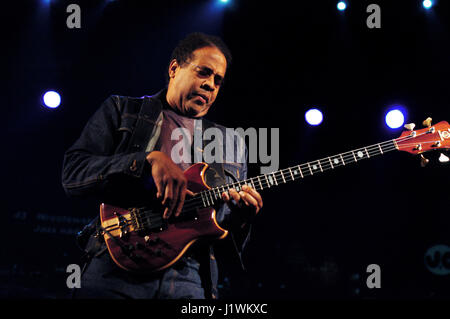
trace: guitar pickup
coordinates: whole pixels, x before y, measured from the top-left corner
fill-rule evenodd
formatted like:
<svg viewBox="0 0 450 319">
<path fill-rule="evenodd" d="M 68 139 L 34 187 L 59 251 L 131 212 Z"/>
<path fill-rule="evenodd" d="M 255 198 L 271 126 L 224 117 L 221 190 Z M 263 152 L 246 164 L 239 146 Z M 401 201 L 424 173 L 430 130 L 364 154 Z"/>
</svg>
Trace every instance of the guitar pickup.
<svg viewBox="0 0 450 319">
<path fill-rule="evenodd" d="M 143 208 L 134 208 L 130 210 L 131 219 L 135 230 L 139 232 L 154 232 L 163 231 L 166 227 L 166 223 L 163 219 L 160 213 L 150 210 L 146 210 Z"/>
</svg>

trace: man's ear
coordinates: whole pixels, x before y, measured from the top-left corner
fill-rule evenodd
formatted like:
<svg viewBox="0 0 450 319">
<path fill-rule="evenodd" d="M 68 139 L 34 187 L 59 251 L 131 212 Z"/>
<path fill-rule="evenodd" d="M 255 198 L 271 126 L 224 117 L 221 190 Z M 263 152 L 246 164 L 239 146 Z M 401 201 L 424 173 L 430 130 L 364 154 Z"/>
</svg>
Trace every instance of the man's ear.
<svg viewBox="0 0 450 319">
<path fill-rule="evenodd" d="M 173 78 L 175 75 L 180 66 L 177 61 L 178 60 L 174 59 L 170 62 L 168 70 L 169 74 L 169 78 Z"/>
</svg>

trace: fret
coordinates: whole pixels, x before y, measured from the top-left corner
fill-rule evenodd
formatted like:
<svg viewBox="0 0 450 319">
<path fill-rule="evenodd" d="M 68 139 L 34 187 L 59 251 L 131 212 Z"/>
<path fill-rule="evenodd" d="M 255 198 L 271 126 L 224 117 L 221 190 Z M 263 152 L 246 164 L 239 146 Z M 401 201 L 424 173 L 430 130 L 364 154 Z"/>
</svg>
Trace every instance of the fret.
<svg viewBox="0 0 450 319">
<path fill-rule="evenodd" d="M 257 177 L 260 187 L 262 187 L 259 189 L 263 190 L 263 188 L 260 178 L 260 176 Z"/>
<path fill-rule="evenodd" d="M 339 155 L 344 166 L 346 165 L 344 160 L 341 153 L 340 155 L 339 153 Z"/>
<path fill-rule="evenodd" d="M 203 194 L 204 193 L 200 193 L 203 204 L 204 207 L 208 207 L 207 206 L 204 199 Z"/>
<path fill-rule="evenodd" d="M 256 188 L 253 181 L 253 178 L 250 178 L 250 183 L 251 181 L 252 188 L 256 190 Z"/>
<path fill-rule="evenodd" d="M 275 175 L 275 172 L 272 173 L 272 174 L 274 178 L 275 184 L 278 185 L 277 179 Z"/>
<path fill-rule="evenodd" d="M 312 169 L 311 168 L 309 162 L 307 164 L 310 171 L 311 175 L 313 175 Z"/>
<path fill-rule="evenodd" d="M 367 157 L 370 158 L 369 154 L 367 150 L 367 148 L 363 148 L 366 150 Z"/>
<path fill-rule="evenodd" d="M 330 157 L 328 157 L 330 164 L 332 169 L 334 169 L 334 167 Z"/>
<path fill-rule="evenodd" d="M 321 167 L 320 160 L 318 160 L 318 162 L 321 172 L 323 172 L 322 165 Z"/>
<path fill-rule="evenodd" d="M 213 199 L 210 191 L 208 191 L 208 193 L 211 199 L 211 205 L 214 205 L 214 199 Z"/>
<path fill-rule="evenodd" d="M 291 169 L 290 167 L 289 170 L 292 180 L 295 180 Z"/>
<path fill-rule="evenodd" d="M 383 151 L 380 144 L 377 144 L 380 150 L 381 154 L 383 154 Z"/>
<path fill-rule="evenodd" d="M 280 170 L 280 173 L 284 183 L 286 183 L 286 181 L 283 174 L 282 170 Z"/>
<path fill-rule="evenodd" d="M 356 156 L 355 155 L 353 151 L 351 151 L 352 154 L 354 158 L 355 162 L 357 162 Z"/>
<path fill-rule="evenodd" d="M 302 166 L 298 165 L 298 169 L 302 178 L 304 178 L 304 176 L 302 172 L 301 167 Z"/>
<path fill-rule="evenodd" d="M 267 176 L 268 175 L 264 175 L 265 178 L 269 188 L 270 188 L 270 184 L 268 179 Z"/>
<path fill-rule="evenodd" d="M 207 207 L 211 206 L 206 193 L 205 192 L 205 197 L 207 205 Z"/>
</svg>

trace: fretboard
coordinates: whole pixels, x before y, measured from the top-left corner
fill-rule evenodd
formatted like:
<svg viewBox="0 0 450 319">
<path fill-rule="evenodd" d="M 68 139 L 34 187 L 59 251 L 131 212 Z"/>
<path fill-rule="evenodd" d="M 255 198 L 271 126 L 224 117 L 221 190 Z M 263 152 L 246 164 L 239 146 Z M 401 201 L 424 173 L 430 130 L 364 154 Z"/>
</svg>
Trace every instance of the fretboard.
<svg viewBox="0 0 450 319">
<path fill-rule="evenodd" d="M 232 188 L 239 192 L 245 184 L 259 191 L 267 189 L 291 182 L 300 180 L 306 177 L 322 173 L 328 170 L 347 165 L 366 159 L 392 151 L 397 149 L 396 139 L 384 142 L 327 157 L 317 160 L 294 166 L 273 172 L 261 175 L 240 181 L 209 189 L 198 194 L 197 198 L 201 198 L 201 206 L 208 207 L 215 205 L 217 202 L 222 200 L 222 193 L 227 192 Z"/>
</svg>

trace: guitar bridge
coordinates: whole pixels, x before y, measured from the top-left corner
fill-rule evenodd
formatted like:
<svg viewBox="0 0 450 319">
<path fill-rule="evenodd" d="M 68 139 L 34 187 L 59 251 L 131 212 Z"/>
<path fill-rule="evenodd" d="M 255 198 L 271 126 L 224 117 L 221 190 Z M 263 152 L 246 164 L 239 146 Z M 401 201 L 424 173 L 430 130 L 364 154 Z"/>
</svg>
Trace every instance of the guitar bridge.
<svg viewBox="0 0 450 319">
<path fill-rule="evenodd" d="M 120 238 L 127 238 L 129 234 L 129 228 L 130 224 L 126 218 L 122 215 L 121 215 L 116 212 L 114 213 L 118 219 L 117 226 L 120 230 Z"/>
</svg>

